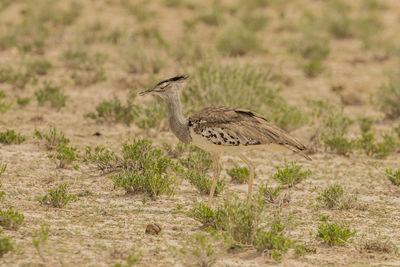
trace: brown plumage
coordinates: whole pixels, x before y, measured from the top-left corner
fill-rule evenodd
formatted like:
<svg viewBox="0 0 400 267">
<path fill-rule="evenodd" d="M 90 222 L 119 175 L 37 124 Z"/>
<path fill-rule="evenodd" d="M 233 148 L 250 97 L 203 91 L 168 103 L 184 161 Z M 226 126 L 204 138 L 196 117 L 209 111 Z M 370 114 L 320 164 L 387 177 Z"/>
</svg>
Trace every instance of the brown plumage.
<svg viewBox="0 0 400 267">
<path fill-rule="evenodd" d="M 140 93 L 140 95 L 145 95 L 151 93 L 156 94 L 165 100 L 168 108 L 168 121 L 171 130 L 180 141 L 187 144 L 192 144 L 201 148 L 211 153 L 214 167 L 214 176 L 209 195 L 208 202 L 211 206 L 211 203 L 220 173 L 219 156 L 222 152 L 231 152 L 236 154 L 245 162 L 249 169 L 248 194 L 248 206 L 251 202 L 255 169 L 253 162 L 246 157 L 242 152 L 248 148 L 252 149 L 263 148 L 269 149 L 269 145 L 276 145 L 284 147 L 298 153 L 310 161 L 312 159 L 303 153 L 306 147 L 299 142 L 283 130 L 273 125 L 260 115 L 249 110 L 230 107 L 208 107 L 186 118 L 183 115 L 180 100 L 180 91 L 181 85 L 188 77 L 181 75 L 164 80 L 152 88 Z"/>
<path fill-rule="evenodd" d="M 218 107 L 207 107 L 196 113 L 189 116 L 188 121 L 189 127 L 191 127 L 196 134 L 201 135 L 209 141 L 216 145 L 235 146 L 263 145 L 274 144 L 281 145 L 293 151 L 298 153 L 310 161 L 312 159 L 302 152 L 307 148 L 283 130 L 272 124 L 259 114 L 248 110 L 223 106 Z M 214 137 L 216 134 L 221 136 Z"/>
</svg>

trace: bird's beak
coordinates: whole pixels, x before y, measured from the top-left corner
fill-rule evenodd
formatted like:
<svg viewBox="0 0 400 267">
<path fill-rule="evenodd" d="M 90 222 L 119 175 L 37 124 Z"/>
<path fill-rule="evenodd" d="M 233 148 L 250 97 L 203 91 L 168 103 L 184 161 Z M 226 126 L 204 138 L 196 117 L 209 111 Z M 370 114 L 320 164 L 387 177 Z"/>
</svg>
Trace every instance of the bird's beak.
<svg viewBox="0 0 400 267">
<path fill-rule="evenodd" d="M 154 86 L 153 88 L 140 92 L 139 95 L 142 96 L 152 92 L 155 88 Z"/>
</svg>

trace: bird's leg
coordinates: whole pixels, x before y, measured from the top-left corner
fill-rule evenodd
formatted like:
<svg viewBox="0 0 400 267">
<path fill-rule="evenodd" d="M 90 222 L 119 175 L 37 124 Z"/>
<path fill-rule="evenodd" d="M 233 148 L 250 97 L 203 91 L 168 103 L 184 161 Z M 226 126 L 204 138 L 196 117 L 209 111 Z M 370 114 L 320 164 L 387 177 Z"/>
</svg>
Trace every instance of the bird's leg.
<svg viewBox="0 0 400 267">
<path fill-rule="evenodd" d="M 212 153 L 212 157 L 214 170 L 214 174 L 213 181 L 211 186 L 210 193 L 208 200 L 208 205 L 210 206 L 212 202 L 212 200 L 215 190 L 217 183 L 219 179 L 220 170 L 219 165 L 219 157 L 217 153 Z"/>
<path fill-rule="evenodd" d="M 242 154 L 239 154 L 239 156 L 247 165 L 249 169 L 249 174 L 248 191 L 248 206 L 250 206 L 252 198 L 253 183 L 255 171 L 255 168 L 252 162 L 246 157 Z"/>
</svg>

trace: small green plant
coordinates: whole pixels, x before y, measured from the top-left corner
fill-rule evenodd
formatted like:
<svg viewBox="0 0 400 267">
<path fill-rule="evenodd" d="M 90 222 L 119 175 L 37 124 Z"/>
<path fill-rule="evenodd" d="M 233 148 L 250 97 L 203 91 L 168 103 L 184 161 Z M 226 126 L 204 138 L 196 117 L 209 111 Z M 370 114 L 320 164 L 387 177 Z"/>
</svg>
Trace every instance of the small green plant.
<svg viewBox="0 0 400 267">
<path fill-rule="evenodd" d="M 19 144 L 23 143 L 26 139 L 26 137 L 25 137 L 19 133 L 17 133 L 13 130 L 7 130 L 3 132 L 0 132 L 0 143 L 8 145 L 11 144 Z"/>
<path fill-rule="evenodd" d="M 25 107 L 26 106 L 30 103 L 31 99 L 30 97 L 17 97 L 17 101 L 16 99 L 17 104 L 21 107 Z"/>
<path fill-rule="evenodd" d="M 390 181 L 395 185 L 400 186 L 400 169 L 399 169 L 395 171 L 394 171 L 390 168 L 391 169 L 386 169 L 386 175 L 389 180 Z"/>
<path fill-rule="evenodd" d="M 174 192 L 171 186 L 175 181 L 174 177 L 165 175 L 155 172 L 147 171 L 144 173 L 137 173 L 136 170 L 124 170 L 116 176 L 112 176 L 114 183 L 114 188 L 121 188 L 125 189 L 127 193 L 131 193 L 134 194 L 144 192 L 148 193 L 154 201 L 157 197 L 157 196 L 164 193 L 171 194 Z"/>
<path fill-rule="evenodd" d="M 297 184 L 301 182 L 310 175 L 311 175 L 311 171 L 309 170 L 305 171 L 301 171 L 302 167 L 301 165 L 296 165 L 295 162 L 285 162 L 283 168 L 278 168 L 277 172 L 273 175 L 273 179 L 279 182 L 283 185 L 287 185 L 288 187 L 292 187 Z"/>
<path fill-rule="evenodd" d="M 24 222 L 24 215 L 14 211 L 12 207 L 8 208 L 10 209 L 4 211 L 0 211 L 0 225 L 5 229 L 13 230 L 17 230 Z"/>
<path fill-rule="evenodd" d="M 270 187 L 269 188 L 266 182 L 265 184 L 261 185 L 259 189 L 259 194 L 262 198 L 265 201 L 271 203 L 276 203 L 280 197 L 281 189 L 281 187 L 280 186 L 274 187 L 276 188 Z"/>
<path fill-rule="evenodd" d="M 67 96 L 63 94 L 61 86 L 57 85 L 47 82 L 45 82 L 42 89 L 37 90 L 35 93 L 36 98 L 40 105 L 43 105 L 48 102 L 52 108 L 60 109 L 66 105 Z"/>
<path fill-rule="evenodd" d="M 12 106 L 12 102 L 10 101 L 6 101 L 6 96 L 4 92 L 2 91 L 0 91 L 0 114 L 6 113 L 11 107 Z"/>
<path fill-rule="evenodd" d="M 293 50 L 298 52 L 305 62 L 303 65 L 303 71 L 308 77 L 312 78 L 317 76 L 324 71 L 325 67 L 323 66 L 323 62 L 329 55 L 330 51 L 329 44 L 328 40 L 312 34 L 306 33 L 304 37 L 299 41 L 295 43 Z"/>
<path fill-rule="evenodd" d="M 341 244 L 347 243 L 347 240 L 352 237 L 355 236 L 356 232 L 355 230 L 353 231 L 349 228 L 343 224 L 333 223 L 324 222 L 318 226 L 318 231 L 317 236 L 323 240 L 324 242 L 330 246 L 343 245 Z"/>
<path fill-rule="evenodd" d="M 202 174 L 192 170 L 189 170 L 185 172 L 184 171 L 183 178 L 187 180 L 198 189 L 201 194 L 207 195 L 210 193 L 212 182 L 212 180 L 207 178 L 206 174 Z M 219 179 L 217 182 L 217 186 L 216 186 L 214 194 L 217 195 L 221 193 L 225 185 L 225 181 L 223 179 Z"/>
<path fill-rule="evenodd" d="M 216 229 L 220 227 L 217 216 L 217 212 L 215 211 L 207 205 L 202 202 L 200 202 L 193 208 L 189 211 L 188 216 L 202 223 L 204 227 L 208 227 L 210 226 Z"/>
<path fill-rule="evenodd" d="M 40 198 L 39 197 L 39 202 L 42 204 L 51 206 L 57 208 L 62 208 L 66 206 L 69 202 L 73 202 L 78 200 L 77 196 L 69 193 L 69 186 L 66 184 L 60 184 L 59 186 L 54 188 L 50 189 L 46 195 Z"/>
<path fill-rule="evenodd" d="M 354 122 L 344 114 L 343 106 L 338 107 L 326 101 L 318 100 L 309 100 L 308 102 L 312 109 L 313 110 L 311 116 L 313 117 L 313 121 L 316 125 L 317 131 L 315 140 L 320 140 L 326 145 L 325 148 L 327 151 L 344 155 L 348 155 L 355 148 L 355 144 L 353 140 L 349 140 L 344 136 L 347 132 L 348 127 Z"/>
<path fill-rule="evenodd" d="M 250 30 L 250 31 L 255 32 L 261 31 L 269 22 L 271 18 L 262 14 L 258 14 L 246 12 L 243 12 L 243 13 L 240 18 L 244 26 Z"/>
<path fill-rule="evenodd" d="M 308 62 L 304 64 L 303 63 L 302 69 L 306 76 L 310 78 L 314 78 L 324 72 L 325 68 L 323 65 L 322 61 L 312 60 Z"/>
<path fill-rule="evenodd" d="M 254 199 L 250 205 L 244 200 L 240 200 L 237 196 L 233 195 L 230 199 L 225 200 L 224 204 L 214 209 L 213 209 L 201 202 L 189 211 L 188 215 L 201 223 L 206 227 L 211 227 L 217 230 L 224 231 L 228 234 L 229 238 L 238 246 L 249 245 L 256 247 L 260 251 L 266 252 L 277 261 L 280 261 L 289 248 L 294 247 L 294 243 L 285 236 L 285 226 L 280 218 L 277 218 L 269 224 L 269 229 L 267 229 L 264 223 L 266 219 L 263 214 L 265 208 L 264 203 L 258 198 Z"/>
<path fill-rule="evenodd" d="M 10 238 L 4 237 L 2 238 L 0 238 L 0 258 L 4 256 L 7 253 L 14 250 L 14 243 Z"/>
<path fill-rule="evenodd" d="M 86 163 L 91 163 L 96 165 L 98 169 L 99 169 L 104 172 L 106 172 L 116 170 L 122 167 L 123 163 L 121 159 L 112 151 L 103 146 L 97 146 L 93 149 L 89 147 L 86 148 L 86 154 L 83 160 Z"/>
<path fill-rule="evenodd" d="M 235 168 L 229 169 L 226 170 L 227 174 L 232 178 L 232 182 L 237 183 L 247 183 L 249 179 L 249 170 L 247 169 L 249 168 L 236 166 Z"/>
<path fill-rule="evenodd" d="M 218 39 L 217 46 L 218 51 L 224 54 L 231 56 L 242 56 L 248 53 L 261 51 L 261 48 L 257 39 L 257 36 L 252 32 L 243 26 L 239 24 L 239 25 L 230 26 L 223 30 L 221 34 Z"/>
<path fill-rule="evenodd" d="M 172 185 L 175 183 L 175 176 L 170 171 L 175 168 L 175 164 L 170 159 L 165 156 L 163 151 L 153 147 L 152 142 L 146 139 L 135 141 L 131 144 L 125 143 L 122 149 L 122 153 L 124 165 L 119 174 L 110 176 L 114 183 L 114 188 L 123 188 L 128 193 L 139 193 L 144 192 L 150 195 L 151 199 L 156 199 L 158 195 L 165 193 L 170 194 L 174 193 Z"/>
<path fill-rule="evenodd" d="M 55 150 L 48 153 L 48 157 L 53 160 L 57 161 L 57 167 L 60 168 L 65 168 L 72 163 L 77 160 L 79 156 L 77 152 L 77 148 L 75 147 L 64 145 L 58 145 Z M 79 165 L 75 165 L 74 167 L 75 169 L 79 169 Z"/>
<path fill-rule="evenodd" d="M 192 236 L 188 237 L 184 245 L 179 251 L 183 257 L 183 261 L 186 266 L 191 266 L 194 262 L 198 266 L 209 267 L 214 265 L 220 255 L 224 254 L 224 252 L 227 248 L 227 243 L 225 237 L 219 233 L 214 231 L 210 231 L 210 233 L 199 233 Z"/>
<path fill-rule="evenodd" d="M 323 140 L 329 151 L 330 151 L 340 155 L 347 156 L 353 151 L 356 146 L 354 140 L 349 140 L 343 136 L 339 137 L 334 137 L 327 139 Z"/>
<path fill-rule="evenodd" d="M 24 89 L 28 84 L 35 84 L 37 80 L 33 73 L 27 71 L 15 70 L 13 68 L 9 67 L 4 67 L 6 68 L 0 68 L 0 83 L 6 83 L 11 85 L 16 88 L 20 89 Z"/>
<path fill-rule="evenodd" d="M 132 103 L 135 96 L 130 96 L 127 100 L 125 106 L 116 96 L 111 100 L 105 100 L 96 106 L 96 112 L 92 112 L 85 115 L 87 117 L 93 119 L 100 119 L 104 120 L 108 122 L 123 122 L 129 126 L 139 115 L 139 107 Z"/>
<path fill-rule="evenodd" d="M 33 245 L 37 251 L 39 255 L 43 260 L 44 258 L 41 251 L 43 246 L 47 243 L 48 236 L 50 231 L 50 226 L 46 224 L 42 224 L 40 229 L 33 232 L 32 235 L 32 241 Z"/>
<path fill-rule="evenodd" d="M 5 171 L 7 167 L 7 164 L 4 164 L 0 162 L 0 178 Z M 4 200 L 5 197 L 3 196 L 5 195 L 4 191 L 0 191 L 0 201 Z M 0 190 L 2 187 L 3 186 L 1 180 L 0 182 Z"/>
<path fill-rule="evenodd" d="M 46 132 L 42 132 L 38 130 L 35 130 L 34 135 L 34 137 L 40 140 L 45 140 L 46 142 L 45 147 L 49 150 L 53 150 L 57 148 L 57 147 L 64 146 L 68 145 L 70 141 L 68 138 L 66 138 L 63 131 L 58 130 L 54 127 L 53 127 L 49 129 L 47 133 Z"/>
<path fill-rule="evenodd" d="M 125 261 L 125 264 L 121 263 L 116 263 L 111 266 L 114 267 L 129 267 L 133 266 L 140 261 L 141 255 L 142 254 L 140 250 L 139 252 L 135 247 L 132 247 Z"/>
<path fill-rule="evenodd" d="M 32 61 L 28 64 L 28 68 L 29 70 L 37 75 L 46 75 L 48 72 L 53 66 L 50 61 L 49 61 L 45 59 L 37 59 Z"/>
<path fill-rule="evenodd" d="M 384 158 L 391 154 L 395 149 L 397 143 L 395 137 L 386 133 L 383 136 L 383 141 L 378 144 L 375 140 L 375 135 L 371 131 L 373 121 L 369 118 L 362 118 L 360 124 L 361 138 L 356 139 L 355 142 L 358 148 L 364 151 L 368 156 L 372 156 L 378 158 Z"/>
<path fill-rule="evenodd" d="M 107 59 L 107 56 L 98 52 L 94 53 L 90 53 L 88 48 L 84 47 L 77 47 L 79 48 L 64 51 L 62 57 L 65 63 L 65 66 L 73 71 L 71 77 L 74 81 L 75 85 L 82 86 L 87 86 L 103 81 L 107 79 L 105 71 L 103 66 Z"/>
<path fill-rule="evenodd" d="M 338 184 L 337 184 L 330 186 L 321 193 L 319 195 L 317 199 L 320 202 L 326 207 L 332 209 L 332 208 L 345 209 L 349 209 L 353 207 L 354 207 L 354 203 L 356 200 L 356 198 L 351 196 L 346 195 L 342 186 Z"/>
<path fill-rule="evenodd" d="M 197 147 L 191 145 L 184 147 L 188 150 L 188 154 L 187 157 L 179 159 L 179 163 L 186 168 L 190 170 L 192 170 L 199 173 L 200 174 L 206 174 L 211 168 L 212 163 L 211 154 Z"/>
<path fill-rule="evenodd" d="M 395 119 L 400 117 L 400 77 L 394 74 L 389 77 L 387 82 L 381 85 L 376 93 L 376 102 L 381 111 L 385 114 L 387 118 L 391 119 Z"/>
<path fill-rule="evenodd" d="M 261 230 L 258 231 L 255 237 L 254 244 L 258 251 L 267 252 L 275 261 L 280 262 L 285 254 L 286 254 L 289 248 L 293 247 L 294 244 L 291 239 L 285 236 L 285 227 L 281 221 L 279 217 L 271 223 L 269 231 Z"/>
</svg>

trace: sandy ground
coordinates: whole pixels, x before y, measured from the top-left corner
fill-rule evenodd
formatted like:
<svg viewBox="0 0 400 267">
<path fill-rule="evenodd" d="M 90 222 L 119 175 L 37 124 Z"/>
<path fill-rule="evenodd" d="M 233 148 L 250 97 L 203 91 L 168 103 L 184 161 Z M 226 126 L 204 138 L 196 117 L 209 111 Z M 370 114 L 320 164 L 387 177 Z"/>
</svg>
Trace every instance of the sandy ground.
<svg viewBox="0 0 400 267">
<path fill-rule="evenodd" d="M 125 195 L 123 191 L 114 189 L 112 180 L 106 175 L 102 175 L 93 166 L 80 163 L 80 169 L 58 169 L 42 144 L 33 138 L 34 129 L 46 130 L 51 126 L 57 127 L 83 152 L 86 146 L 103 145 L 117 151 L 125 140 L 150 137 L 157 146 L 165 142 L 176 144 L 178 140 L 163 127 L 159 129 L 141 130 L 136 125 L 127 126 L 121 123 L 100 123 L 83 117 L 87 112 L 92 111 L 100 101 L 114 96 L 125 97 L 131 89 L 139 91 L 159 77 L 168 77 L 192 68 L 184 63 L 169 59 L 169 52 L 152 50 L 155 46 L 144 47 L 145 52 L 163 58 L 166 63 L 156 75 L 149 73 L 129 73 L 124 70 L 123 56 L 118 45 L 96 39 L 87 46 L 108 56 L 104 68 L 108 79 L 85 86 L 76 86 L 71 79 L 71 70 L 66 67 L 61 58 L 63 51 L 77 45 L 88 33 L 88 26 L 99 20 L 103 25 L 102 32 L 107 34 L 115 25 L 131 33 L 143 28 L 156 26 L 172 47 L 183 38 L 191 38 L 200 46 L 207 47 L 218 32 L 218 26 L 199 24 L 191 34 L 184 33 L 184 22 L 202 10 L 209 10 L 211 1 L 203 4 L 187 1 L 197 7 L 166 7 L 165 3 L 156 1 L 146 4 L 140 1 L 126 1 L 152 11 L 154 15 L 144 21 L 139 21 L 127 11 L 124 1 L 83 1 L 81 14 L 75 22 L 50 38 L 44 53 L 22 52 L 15 47 L 0 51 L 0 65 L 17 68 L 24 65 L 27 58 L 45 57 L 55 65 L 45 77 L 40 77 L 37 84 L 30 84 L 24 89 L 18 89 L 8 84 L 0 84 L 0 89 L 11 99 L 17 96 L 33 96 L 31 102 L 22 109 L 15 103 L 7 113 L 0 115 L 0 130 L 13 129 L 27 137 L 27 141 L 19 145 L 0 145 L 0 161 L 9 165 L 1 179 L 6 198 L 1 207 L 12 206 L 25 216 L 25 223 L 18 231 L 4 230 L 3 235 L 15 239 L 17 250 L 0 258 L 0 266 L 108 266 L 125 260 L 132 246 L 141 252 L 139 266 L 184 266 L 182 259 L 173 247 L 180 248 L 191 235 L 202 231 L 200 224 L 185 214 L 199 201 L 207 199 L 185 180 L 177 187 L 174 196 L 161 196 L 158 200 L 143 202 L 144 195 Z M 385 175 L 385 168 L 399 168 L 400 154 L 393 153 L 386 159 L 377 159 L 358 153 L 346 157 L 327 153 L 320 149 L 311 162 L 289 152 L 285 154 L 268 151 L 248 153 L 257 165 L 256 187 L 267 181 L 272 185 L 278 185 L 270 177 L 285 159 L 295 161 L 312 171 L 312 175 L 305 181 L 290 190 L 291 203 L 282 207 L 282 214 L 292 214 L 296 225 L 291 237 L 315 248 L 316 252 L 297 258 L 291 251 L 280 264 L 250 248 L 238 253 L 221 255 L 214 266 L 400 266 L 400 258 L 398 254 L 361 250 L 361 243 L 378 235 L 389 237 L 396 246 L 400 247 L 400 189 L 389 182 Z M 365 114 L 378 120 L 373 127 L 382 130 L 389 130 L 399 122 L 383 120 L 383 116 L 369 100 L 370 96 L 386 79 L 388 72 L 398 67 L 398 56 L 377 48 L 365 50 L 357 38 L 331 39 L 329 56 L 324 63 L 327 71 L 313 79 L 307 78 L 302 72 L 298 58 L 289 51 L 290 44 L 298 32 L 284 29 L 292 27 L 305 9 L 319 13 L 325 4 L 321 1 L 298 1 L 264 7 L 270 21 L 260 35 L 260 42 L 269 52 L 250 54 L 234 59 L 225 57 L 224 61 L 252 64 L 266 70 L 271 68 L 285 79 L 280 84 L 283 88 L 282 95 L 287 98 L 289 103 L 304 107 L 306 99 L 326 99 L 341 104 L 340 96 L 331 91 L 332 86 L 344 86 L 343 99 L 356 99 L 344 107 L 346 112 L 353 120 Z M 328 215 L 346 223 L 358 232 L 354 240 L 344 246 L 328 247 L 315 237 L 321 215 Z M 316 198 L 322 190 L 333 183 L 342 184 L 346 191 L 357 196 L 360 208 L 345 210 L 332 210 L 316 207 Z M 56 110 L 47 106 L 39 106 L 33 95 L 44 79 L 65 83 L 64 91 L 68 98 L 66 107 Z M 40 205 L 36 198 L 44 195 L 50 188 L 62 183 L 69 184 L 72 192 L 79 196 L 79 200 L 61 209 Z M 384 24 L 383 33 L 398 47 L 400 39 L 394 34 L 400 27 L 400 6 L 398 1 L 383 1 L 387 7 L 378 13 Z M 42 258 L 32 244 L 32 235 L 44 222 L 51 226 L 48 240 L 42 249 Z M 18 22 L 26 2 L 19 1 L 1 10 L 1 21 Z M 247 190 L 246 185 L 238 185 L 228 182 L 226 191 L 215 199 L 215 203 L 221 202 L 226 194 L 233 191 L 244 197 Z M 312 126 L 304 126 L 291 133 L 306 144 L 313 133 Z M 145 235 L 146 224 L 155 222 L 162 226 L 162 232 L 156 236 Z M 222 158 L 223 169 L 234 166 L 236 159 L 228 154 Z M 224 1 L 226 7 L 236 6 L 234 1 Z M 139 40 L 133 50 L 144 44 Z M 357 132 L 357 127 L 351 127 L 351 133 Z M 287 14 L 279 19 L 280 12 Z"/>
</svg>

